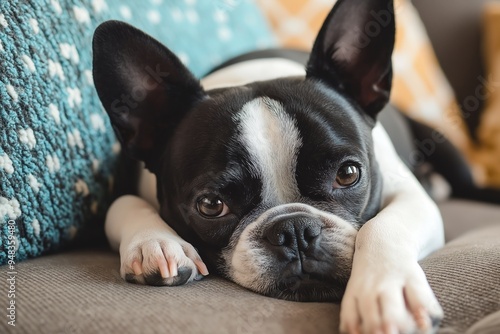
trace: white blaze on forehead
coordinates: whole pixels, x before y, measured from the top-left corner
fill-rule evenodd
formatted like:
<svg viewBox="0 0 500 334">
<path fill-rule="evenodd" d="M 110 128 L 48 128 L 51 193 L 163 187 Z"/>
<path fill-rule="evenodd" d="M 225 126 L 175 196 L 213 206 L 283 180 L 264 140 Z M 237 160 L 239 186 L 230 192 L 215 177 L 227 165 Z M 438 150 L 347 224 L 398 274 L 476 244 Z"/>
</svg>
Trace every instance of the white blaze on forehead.
<svg viewBox="0 0 500 334">
<path fill-rule="evenodd" d="M 277 101 L 263 97 L 252 100 L 245 105 L 235 119 L 239 122 L 241 141 L 248 151 L 250 156 L 252 172 L 263 182 L 262 197 L 264 202 L 270 204 L 289 203 L 298 199 L 299 193 L 295 175 L 298 151 L 302 143 L 295 121 L 285 112 L 282 104 Z"/>
</svg>

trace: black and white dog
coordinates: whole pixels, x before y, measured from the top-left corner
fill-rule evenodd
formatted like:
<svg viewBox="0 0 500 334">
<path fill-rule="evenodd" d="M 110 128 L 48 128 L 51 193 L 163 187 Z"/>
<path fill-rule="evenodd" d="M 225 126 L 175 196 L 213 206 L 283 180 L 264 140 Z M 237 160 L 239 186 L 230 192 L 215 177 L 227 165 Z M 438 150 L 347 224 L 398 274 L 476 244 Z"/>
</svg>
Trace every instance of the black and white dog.
<svg viewBox="0 0 500 334">
<path fill-rule="evenodd" d="M 436 206 L 398 157 L 388 136 L 375 117 L 389 101 L 392 75 L 391 58 L 395 36 L 393 0 L 339 0 L 328 17 L 317 38 L 306 69 L 297 63 L 284 59 L 253 60 L 224 68 L 199 82 L 171 51 L 144 33 L 124 23 L 113 21 L 104 23 L 97 29 L 94 39 L 94 80 L 98 93 L 125 152 L 134 159 L 144 162 L 147 169 L 141 176 L 137 196 L 125 195 L 116 200 L 108 212 L 105 228 L 110 244 L 121 253 L 121 277 L 131 282 L 154 285 L 181 285 L 208 274 L 208 268 L 249 289 L 269 296 L 298 301 L 341 301 L 341 330 L 345 332 L 386 333 L 432 331 L 432 323 L 442 317 L 442 311 L 417 261 L 444 244 L 442 221 Z"/>
</svg>

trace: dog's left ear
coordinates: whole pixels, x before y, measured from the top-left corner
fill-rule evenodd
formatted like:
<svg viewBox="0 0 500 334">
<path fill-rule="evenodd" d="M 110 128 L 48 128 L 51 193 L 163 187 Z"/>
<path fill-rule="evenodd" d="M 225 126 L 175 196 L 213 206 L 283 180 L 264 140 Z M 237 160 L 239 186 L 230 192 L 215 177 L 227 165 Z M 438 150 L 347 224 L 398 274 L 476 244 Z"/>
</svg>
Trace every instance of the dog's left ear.
<svg viewBox="0 0 500 334">
<path fill-rule="evenodd" d="M 160 43 L 143 32 L 123 22 L 115 21 L 107 21 L 96 29 L 93 41 L 93 74 L 95 86 L 100 99 L 110 118 L 112 125 L 124 151 L 131 157 L 145 162 L 147 168 L 154 173 L 158 170 L 163 148 L 176 127 L 192 107 L 204 99 L 206 95 L 199 82 L 193 75 L 171 51 Z"/>
<path fill-rule="evenodd" d="M 338 90 L 343 91 L 356 101 L 365 112 L 374 118 L 389 101 L 392 82 L 392 67 L 391 58 L 395 41 L 395 22 L 393 0 L 338 0 L 325 22 L 315 42 L 307 68 L 307 77 L 318 79 Z"/>
</svg>

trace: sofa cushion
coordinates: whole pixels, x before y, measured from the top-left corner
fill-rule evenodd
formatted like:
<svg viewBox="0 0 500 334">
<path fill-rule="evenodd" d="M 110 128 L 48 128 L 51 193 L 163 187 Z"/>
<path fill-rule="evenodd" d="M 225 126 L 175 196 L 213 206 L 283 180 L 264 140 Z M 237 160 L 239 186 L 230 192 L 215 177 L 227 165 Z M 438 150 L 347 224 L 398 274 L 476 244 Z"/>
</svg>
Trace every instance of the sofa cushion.
<svg viewBox="0 0 500 334">
<path fill-rule="evenodd" d="M 466 334 L 498 334 L 500 327 L 500 311 L 495 313 L 491 314 L 475 324 L 467 330 Z"/>
<path fill-rule="evenodd" d="M 214 66 L 226 59 L 244 52 L 273 45 L 273 37 L 257 7 L 251 1 L 235 1 L 231 2 L 204 0 L 192 1 L 178 0 L 160 1 L 112 0 L 0 0 L 0 265 L 7 262 L 8 226 L 14 226 L 12 251 L 16 251 L 15 260 L 20 261 L 58 248 L 60 244 L 73 238 L 87 222 L 100 220 L 106 212 L 117 152 L 119 148 L 108 120 L 93 86 L 91 45 L 94 29 L 101 22 L 111 19 L 124 20 L 144 30 L 172 48 L 197 76 L 201 76 Z"/>
<path fill-rule="evenodd" d="M 496 217 L 496 225 L 471 232 L 451 242 L 442 249 L 423 260 L 421 264 L 436 295 L 445 312 L 445 317 L 441 325 L 441 333 L 464 333 L 476 323 L 484 321 L 486 326 L 492 323 L 483 318 L 500 311 L 500 217 Z M 473 333 L 486 333 L 481 330 Z M 478 327 L 485 328 L 479 323 Z"/>
<path fill-rule="evenodd" d="M 103 251 L 85 251 L 44 257 L 19 264 L 17 270 L 19 279 L 16 283 L 18 307 L 16 331 L 30 333 L 222 333 L 327 333 L 338 326 L 338 306 L 331 304 L 310 303 L 304 304 L 284 301 L 263 297 L 217 277 L 210 277 L 184 286 L 172 288 L 135 285 L 123 281 L 119 274 L 119 257 L 115 254 Z M 8 327 L 5 321 L 0 321 L 0 332 L 4 333 Z"/>
<path fill-rule="evenodd" d="M 217 277 L 210 276 L 198 282 L 179 287 L 156 287 L 135 285 L 124 282 L 119 276 L 119 258 L 117 254 L 95 250 L 60 254 L 27 261 L 16 266 L 15 296 L 16 306 L 16 332 L 67 333 L 98 333 L 102 332 L 151 333 L 167 332 L 178 333 L 337 333 L 339 314 L 339 306 L 327 303 L 297 303 L 263 297 Z M 432 286 L 445 311 L 442 333 L 463 333 L 471 326 L 482 328 L 498 321 L 496 317 L 484 318 L 490 314 L 500 311 L 500 225 L 466 235 L 425 259 L 422 264 Z M 10 332 L 6 321 L 0 321 L 0 333 Z"/>
<path fill-rule="evenodd" d="M 452 199 L 444 202 L 438 203 L 441 214 L 443 218 L 446 241 L 451 241 L 459 237 L 468 232 L 492 225 L 500 226 L 500 205 L 496 205 L 478 202 Z"/>
</svg>

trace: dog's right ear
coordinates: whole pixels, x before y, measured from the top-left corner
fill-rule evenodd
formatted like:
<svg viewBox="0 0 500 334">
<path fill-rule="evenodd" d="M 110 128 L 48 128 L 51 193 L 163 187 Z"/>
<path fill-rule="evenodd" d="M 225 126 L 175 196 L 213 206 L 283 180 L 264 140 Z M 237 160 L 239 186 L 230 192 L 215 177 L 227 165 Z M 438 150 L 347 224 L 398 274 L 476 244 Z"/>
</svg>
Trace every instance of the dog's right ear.
<svg viewBox="0 0 500 334">
<path fill-rule="evenodd" d="M 307 74 L 308 78 L 318 79 L 328 85 L 346 93 L 371 117 L 375 118 L 389 100 L 392 82 L 392 71 L 391 56 L 394 48 L 395 38 L 395 20 L 393 0 L 338 0 L 322 27 L 315 42 L 307 68 Z"/>
<path fill-rule="evenodd" d="M 199 82 L 173 53 L 156 40 L 137 29 L 125 23 L 117 21 L 107 21 L 96 29 L 93 41 L 93 75 L 95 86 L 101 101 L 109 116 L 114 130 L 124 149 L 131 157 L 145 162 L 147 167 L 154 173 L 157 169 L 161 151 L 172 132 L 187 111 L 206 96 Z"/>
</svg>

